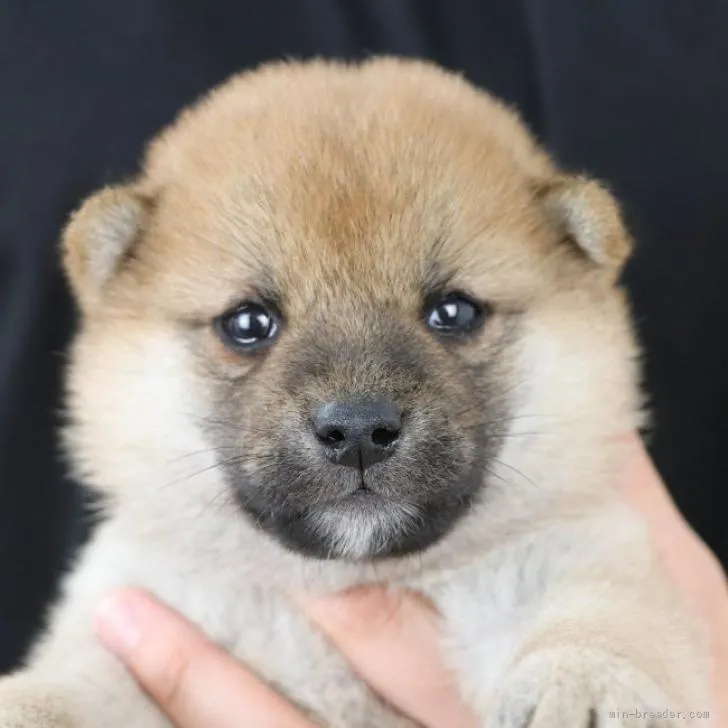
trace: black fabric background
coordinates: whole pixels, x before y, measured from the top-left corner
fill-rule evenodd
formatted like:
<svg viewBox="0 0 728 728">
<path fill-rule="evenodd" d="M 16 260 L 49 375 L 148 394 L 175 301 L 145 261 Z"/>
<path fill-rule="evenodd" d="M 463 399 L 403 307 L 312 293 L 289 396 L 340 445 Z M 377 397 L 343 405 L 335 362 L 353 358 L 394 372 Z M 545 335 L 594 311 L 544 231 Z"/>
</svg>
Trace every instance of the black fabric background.
<svg viewBox="0 0 728 728">
<path fill-rule="evenodd" d="M 0 671 L 15 663 L 36 627 L 70 547 L 80 537 L 78 491 L 63 475 L 55 443 L 62 352 L 74 325 L 70 301 L 58 269 L 55 250 L 59 229 L 70 210 L 93 188 L 133 173 L 143 142 L 197 94 L 234 71 L 283 55 L 352 57 L 381 52 L 427 57 L 465 73 L 474 81 L 516 104 L 539 136 L 568 168 L 593 173 L 609 182 L 625 206 L 640 247 L 626 275 L 646 351 L 647 381 L 658 425 L 652 437 L 652 453 L 685 514 L 726 563 L 728 546 L 718 493 L 728 481 L 728 376 L 728 214 L 725 201 L 728 196 L 728 4 L 720 0 L 441 0 L 227 0 L 65 0 L 0 0 Z"/>
</svg>

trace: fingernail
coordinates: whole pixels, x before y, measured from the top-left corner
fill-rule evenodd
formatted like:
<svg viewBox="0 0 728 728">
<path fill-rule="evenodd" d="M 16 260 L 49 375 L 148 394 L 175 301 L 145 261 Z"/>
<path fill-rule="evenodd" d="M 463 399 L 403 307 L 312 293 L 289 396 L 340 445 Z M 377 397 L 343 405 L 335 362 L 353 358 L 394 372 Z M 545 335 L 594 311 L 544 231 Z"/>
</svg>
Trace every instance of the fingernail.
<svg viewBox="0 0 728 728">
<path fill-rule="evenodd" d="M 142 627 L 138 606 L 126 594 L 109 596 L 102 601 L 95 615 L 95 625 L 97 634 L 106 648 L 118 655 L 122 656 L 132 651 L 141 639 Z"/>
</svg>

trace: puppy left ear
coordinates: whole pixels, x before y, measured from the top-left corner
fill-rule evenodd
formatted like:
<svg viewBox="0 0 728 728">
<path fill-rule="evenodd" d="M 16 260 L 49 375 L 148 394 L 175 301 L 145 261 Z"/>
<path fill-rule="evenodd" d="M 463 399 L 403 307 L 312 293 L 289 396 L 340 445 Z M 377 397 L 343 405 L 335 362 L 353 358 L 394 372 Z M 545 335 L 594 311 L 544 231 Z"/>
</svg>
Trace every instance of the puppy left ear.
<svg viewBox="0 0 728 728">
<path fill-rule="evenodd" d="M 580 176 L 561 175 L 541 188 L 540 193 L 549 215 L 562 231 L 567 239 L 574 244 L 595 264 L 618 273 L 630 255 L 633 246 L 631 237 L 625 227 L 619 207 L 613 195 L 596 181 Z"/>
</svg>

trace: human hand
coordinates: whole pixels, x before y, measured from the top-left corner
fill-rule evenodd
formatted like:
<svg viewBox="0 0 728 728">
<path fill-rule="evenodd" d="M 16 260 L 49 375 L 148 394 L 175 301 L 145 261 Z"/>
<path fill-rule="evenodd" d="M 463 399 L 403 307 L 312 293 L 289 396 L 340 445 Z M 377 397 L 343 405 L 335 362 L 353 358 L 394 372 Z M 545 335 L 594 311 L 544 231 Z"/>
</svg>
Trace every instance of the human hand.
<svg viewBox="0 0 728 728">
<path fill-rule="evenodd" d="M 719 561 L 693 530 L 678 510 L 638 437 L 630 437 L 630 448 L 625 475 L 619 482 L 620 492 L 640 513 L 650 530 L 653 542 L 671 578 L 693 606 L 698 615 L 708 627 L 713 663 L 713 710 L 719 714 L 713 725 L 728 725 L 728 582 Z"/>
<path fill-rule="evenodd" d="M 124 589 L 110 596 L 97 612 L 97 630 L 104 645 L 121 658 L 134 676 L 178 728 L 239 728 L 242 715 L 248 728 L 314 728 L 313 724 L 242 665 L 201 635 L 186 619 L 139 590 Z M 375 588 L 358 590 L 303 604 L 302 608 L 343 653 L 363 678 L 388 701 L 425 728 L 471 728 L 477 725 L 459 700 L 456 689 L 439 653 L 437 613 L 415 595 Z"/>
</svg>

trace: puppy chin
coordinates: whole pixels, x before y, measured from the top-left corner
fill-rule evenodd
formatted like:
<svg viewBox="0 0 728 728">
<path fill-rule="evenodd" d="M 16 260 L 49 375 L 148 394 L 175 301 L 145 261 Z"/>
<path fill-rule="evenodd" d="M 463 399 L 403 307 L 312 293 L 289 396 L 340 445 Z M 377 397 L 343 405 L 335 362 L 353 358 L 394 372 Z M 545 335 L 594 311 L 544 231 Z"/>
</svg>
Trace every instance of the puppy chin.
<svg viewBox="0 0 728 728">
<path fill-rule="evenodd" d="M 370 493 L 353 494 L 346 502 L 311 511 L 305 518 L 309 537 L 307 545 L 325 549 L 329 557 L 352 561 L 380 558 L 392 555 L 398 544 L 418 531 L 423 523 L 419 508 L 411 505 L 388 502 Z"/>
<path fill-rule="evenodd" d="M 472 499 L 468 497 L 415 504 L 384 497 L 362 489 L 339 501 L 312 506 L 301 511 L 280 510 L 276 513 L 255 512 L 250 503 L 241 504 L 249 516 L 286 548 L 309 558 L 326 560 L 337 559 L 345 561 L 375 561 L 406 556 L 426 550 L 446 535 L 469 509 Z"/>
</svg>

